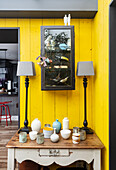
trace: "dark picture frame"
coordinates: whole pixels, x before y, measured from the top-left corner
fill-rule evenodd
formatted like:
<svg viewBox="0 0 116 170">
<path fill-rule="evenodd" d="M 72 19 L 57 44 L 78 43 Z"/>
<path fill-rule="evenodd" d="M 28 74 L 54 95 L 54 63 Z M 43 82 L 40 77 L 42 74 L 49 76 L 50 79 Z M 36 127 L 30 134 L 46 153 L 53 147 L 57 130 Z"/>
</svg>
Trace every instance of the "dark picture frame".
<svg viewBox="0 0 116 170">
<path fill-rule="evenodd" d="M 42 55 L 41 61 L 42 59 L 45 65 L 41 67 L 41 90 L 75 90 L 75 66 L 74 47 L 75 47 L 74 42 L 74 26 L 41 26 L 41 57 Z"/>
</svg>

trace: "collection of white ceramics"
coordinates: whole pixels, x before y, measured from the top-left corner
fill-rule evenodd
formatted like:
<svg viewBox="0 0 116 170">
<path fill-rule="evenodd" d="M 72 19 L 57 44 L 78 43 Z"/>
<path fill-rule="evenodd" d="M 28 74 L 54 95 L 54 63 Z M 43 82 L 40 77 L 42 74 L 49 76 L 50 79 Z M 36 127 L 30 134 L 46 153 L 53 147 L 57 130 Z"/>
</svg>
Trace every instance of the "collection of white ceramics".
<svg viewBox="0 0 116 170">
<path fill-rule="evenodd" d="M 37 118 L 33 120 L 31 124 L 32 131 L 30 133 L 29 131 L 29 136 L 31 140 L 35 140 L 37 137 L 40 131 L 41 127 L 41 123 Z M 56 132 L 56 128 L 53 129 L 52 127 L 47 127 L 48 129 L 51 128 L 51 130 L 48 130 L 48 131 L 44 129 L 43 130 L 44 138 L 51 138 L 49 139 L 53 142 L 58 142 L 59 140 L 59 136 Z M 63 128 L 64 129 L 60 130 L 60 133 L 63 139 L 67 139 L 69 138 L 71 134 L 71 130 L 69 130 L 69 121 L 67 117 L 66 116 L 63 120 Z M 73 133 L 72 136 L 72 140 L 74 144 L 78 144 L 80 141 L 80 134 L 78 133 Z"/>
</svg>

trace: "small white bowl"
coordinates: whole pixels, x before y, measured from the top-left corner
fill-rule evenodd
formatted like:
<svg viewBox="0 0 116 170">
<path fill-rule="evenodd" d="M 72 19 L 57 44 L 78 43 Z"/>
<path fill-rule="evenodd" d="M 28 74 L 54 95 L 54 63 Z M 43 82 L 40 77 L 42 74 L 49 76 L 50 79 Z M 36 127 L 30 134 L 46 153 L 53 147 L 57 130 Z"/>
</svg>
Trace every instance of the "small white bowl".
<svg viewBox="0 0 116 170">
<path fill-rule="evenodd" d="M 68 139 L 70 137 L 71 131 L 67 129 L 68 130 L 61 130 L 60 132 L 63 139 Z"/>
<path fill-rule="evenodd" d="M 29 131 L 29 136 L 31 140 L 35 140 L 37 137 L 37 133 L 39 132 L 35 131 L 31 131 L 30 133 Z"/>
</svg>

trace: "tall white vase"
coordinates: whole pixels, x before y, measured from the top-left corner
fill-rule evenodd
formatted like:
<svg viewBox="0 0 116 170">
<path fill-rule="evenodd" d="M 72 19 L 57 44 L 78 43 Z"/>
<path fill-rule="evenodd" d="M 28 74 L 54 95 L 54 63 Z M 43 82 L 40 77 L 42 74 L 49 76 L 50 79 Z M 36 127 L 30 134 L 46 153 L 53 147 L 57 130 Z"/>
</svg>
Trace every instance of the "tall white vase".
<svg viewBox="0 0 116 170">
<path fill-rule="evenodd" d="M 66 116 L 63 120 L 63 130 L 68 130 L 69 128 L 69 121 L 67 117 Z"/>
<path fill-rule="evenodd" d="M 39 118 L 37 118 L 33 120 L 31 124 L 32 131 L 35 131 L 40 132 L 41 126 L 41 122 L 37 119 Z"/>
</svg>

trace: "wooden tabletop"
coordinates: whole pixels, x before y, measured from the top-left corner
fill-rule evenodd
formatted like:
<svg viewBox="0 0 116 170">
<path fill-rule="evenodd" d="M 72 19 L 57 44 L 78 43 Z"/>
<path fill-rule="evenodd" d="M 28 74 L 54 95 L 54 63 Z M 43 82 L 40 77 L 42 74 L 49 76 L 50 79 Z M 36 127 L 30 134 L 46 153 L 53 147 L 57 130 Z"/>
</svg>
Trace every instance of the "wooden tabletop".
<svg viewBox="0 0 116 170">
<path fill-rule="evenodd" d="M 34 141 L 30 140 L 29 135 L 27 135 L 27 142 L 25 143 L 19 143 L 19 137 L 18 133 L 16 133 L 7 144 L 6 147 L 9 148 L 18 148 L 22 149 L 20 148 L 27 149 L 25 148 L 32 149 L 51 149 L 55 148 L 60 149 L 100 149 L 104 148 L 104 146 L 102 142 L 100 140 L 95 133 L 93 134 L 87 134 L 87 137 L 85 141 L 80 141 L 80 143 L 78 144 L 73 144 L 72 141 L 72 134 L 69 139 L 65 140 L 60 136 L 60 135 L 59 133 L 60 138 L 59 142 L 55 143 L 53 143 L 49 140 L 51 139 L 44 139 L 44 143 L 42 144 L 37 144 L 35 139 Z"/>
</svg>

